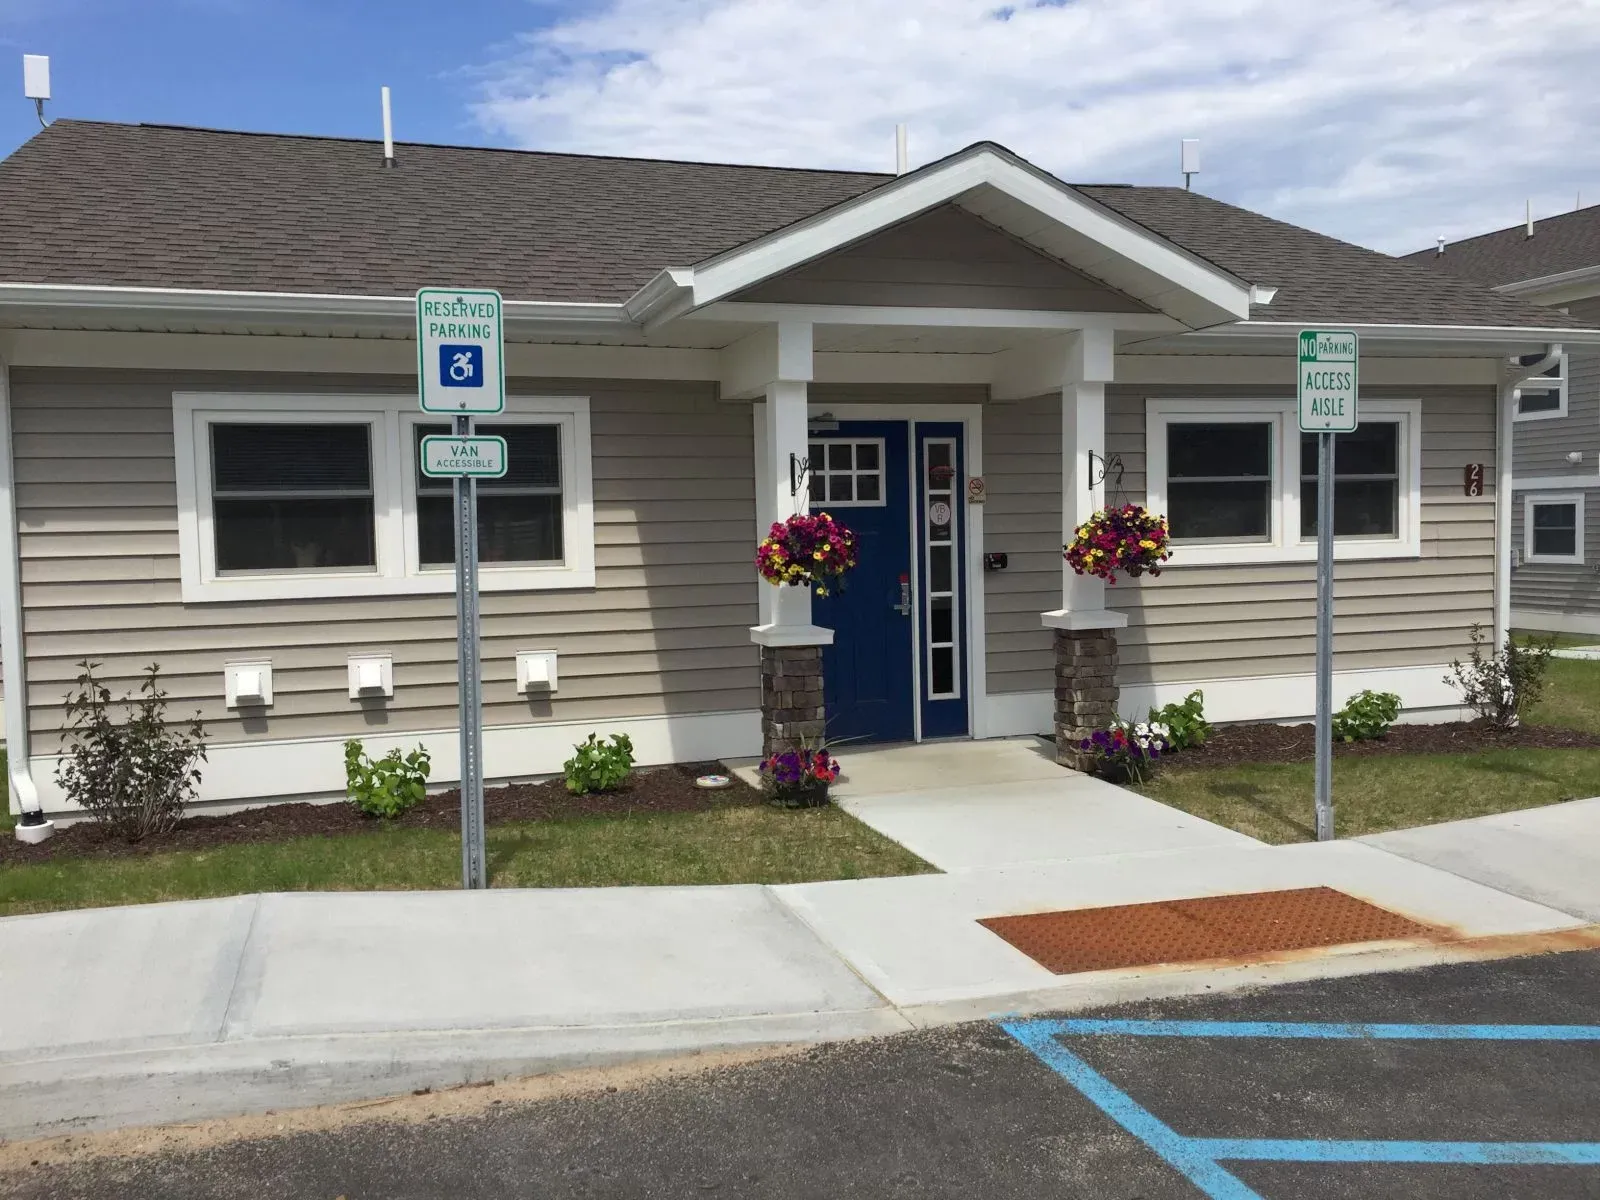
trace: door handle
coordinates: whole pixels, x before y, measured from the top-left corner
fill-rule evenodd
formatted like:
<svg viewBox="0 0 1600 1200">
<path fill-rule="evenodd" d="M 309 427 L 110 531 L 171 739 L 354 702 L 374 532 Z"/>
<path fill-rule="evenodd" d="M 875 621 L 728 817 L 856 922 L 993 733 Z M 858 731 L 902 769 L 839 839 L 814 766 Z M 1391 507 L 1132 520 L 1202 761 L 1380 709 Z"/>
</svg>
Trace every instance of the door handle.
<svg viewBox="0 0 1600 1200">
<path fill-rule="evenodd" d="M 911 604 L 910 585 L 908 576 L 902 575 L 899 581 L 899 601 L 894 607 L 900 616 L 909 616 L 911 611 Z"/>
</svg>

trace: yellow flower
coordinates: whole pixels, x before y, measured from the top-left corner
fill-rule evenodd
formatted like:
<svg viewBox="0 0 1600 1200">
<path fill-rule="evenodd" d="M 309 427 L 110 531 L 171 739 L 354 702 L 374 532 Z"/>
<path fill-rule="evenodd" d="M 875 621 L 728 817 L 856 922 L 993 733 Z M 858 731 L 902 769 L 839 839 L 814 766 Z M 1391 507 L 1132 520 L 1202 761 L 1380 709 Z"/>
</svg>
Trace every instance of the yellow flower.
<svg viewBox="0 0 1600 1200">
<path fill-rule="evenodd" d="M 813 553 L 813 559 L 820 562 L 823 558 L 823 554 L 820 550 Z"/>
</svg>

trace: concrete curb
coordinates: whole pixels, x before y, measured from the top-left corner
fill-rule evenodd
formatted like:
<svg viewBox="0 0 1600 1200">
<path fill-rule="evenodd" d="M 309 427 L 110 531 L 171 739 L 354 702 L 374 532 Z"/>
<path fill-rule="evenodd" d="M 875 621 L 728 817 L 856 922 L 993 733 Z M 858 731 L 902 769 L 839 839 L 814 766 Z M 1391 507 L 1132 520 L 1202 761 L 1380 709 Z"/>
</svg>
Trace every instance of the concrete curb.
<svg viewBox="0 0 1600 1200">
<path fill-rule="evenodd" d="M 413 1091 L 709 1052 L 840 1041 L 908 1031 L 915 1026 L 891 1009 L 603 1027 L 562 1027 L 275 1038 L 10 1063 L 0 1069 L 0 1139 L 9 1140 L 240 1115 L 377 1098 Z"/>
</svg>

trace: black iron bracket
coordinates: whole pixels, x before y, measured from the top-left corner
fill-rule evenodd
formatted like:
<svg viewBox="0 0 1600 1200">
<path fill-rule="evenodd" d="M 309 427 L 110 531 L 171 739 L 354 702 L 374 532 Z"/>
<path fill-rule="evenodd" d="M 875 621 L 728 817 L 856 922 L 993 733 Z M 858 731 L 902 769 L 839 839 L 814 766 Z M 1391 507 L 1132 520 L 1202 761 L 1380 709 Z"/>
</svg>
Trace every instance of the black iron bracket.
<svg viewBox="0 0 1600 1200">
<path fill-rule="evenodd" d="M 790 462 L 791 495 L 794 499 L 799 497 L 803 486 L 811 472 L 812 467 L 809 459 L 790 453 Z"/>
<path fill-rule="evenodd" d="M 1120 489 L 1124 470 L 1120 455 L 1114 454 L 1102 457 L 1089 450 L 1088 455 L 1089 477 L 1089 488 L 1095 488 L 1105 482 L 1109 475 L 1114 475 L 1113 489 Z"/>
</svg>

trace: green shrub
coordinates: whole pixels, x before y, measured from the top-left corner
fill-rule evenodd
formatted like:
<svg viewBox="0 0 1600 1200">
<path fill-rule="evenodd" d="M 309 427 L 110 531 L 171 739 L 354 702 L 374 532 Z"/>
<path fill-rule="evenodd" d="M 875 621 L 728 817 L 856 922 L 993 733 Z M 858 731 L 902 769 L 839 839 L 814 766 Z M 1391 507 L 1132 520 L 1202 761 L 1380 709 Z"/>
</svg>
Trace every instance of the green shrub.
<svg viewBox="0 0 1600 1200">
<path fill-rule="evenodd" d="M 185 724 L 169 723 L 166 713 L 168 695 L 159 685 L 159 664 L 147 666 L 136 696 L 129 692 L 120 703 L 127 709 L 127 719 L 119 723 L 111 714 L 111 692 L 94 673 L 99 664 L 82 660 L 75 691 L 66 696 L 62 752 L 55 775 L 62 790 L 108 832 L 129 842 L 170 832 L 182 817 L 186 804 L 195 797 L 201 778 L 200 763 L 206 760 L 205 731 L 198 713 Z"/>
<path fill-rule="evenodd" d="M 344 744 L 347 781 L 347 796 L 364 815 L 394 819 L 419 803 L 425 796 L 425 785 L 431 769 L 430 755 L 422 745 L 404 756 L 398 748 L 375 761 L 366 756 L 360 740 L 352 739 Z"/>
<path fill-rule="evenodd" d="M 591 733 L 586 741 L 575 746 L 575 754 L 564 763 L 565 783 L 570 792 L 577 795 L 614 790 L 627 781 L 634 763 L 634 754 L 630 738 L 624 734 L 613 735 L 608 742 L 601 742 L 596 734 Z"/>
<path fill-rule="evenodd" d="M 1203 692 L 1197 689 L 1186 696 L 1183 701 L 1170 703 L 1160 709 L 1152 708 L 1149 713 L 1148 724 L 1165 726 L 1168 745 L 1174 751 L 1202 745 L 1213 729 L 1203 714 Z"/>
<path fill-rule="evenodd" d="M 1553 637 L 1530 639 L 1522 645 L 1508 632 L 1504 646 L 1497 652 L 1485 652 L 1489 644 L 1480 624 L 1471 628 L 1471 655 L 1467 664 L 1455 659 L 1444 680 L 1462 693 L 1464 703 L 1475 711 L 1478 717 L 1502 728 L 1513 728 L 1542 697 L 1549 657 L 1554 644 Z"/>
<path fill-rule="evenodd" d="M 1397 694 L 1366 689 L 1351 697 L 1343 708 L 1332 716 L 1332 734 L 1335 739 L 1344 742 L 1351 742 L 1381 738 L 1387 733 L 1399 715 L 1402 701 Z"/>
</svg>

